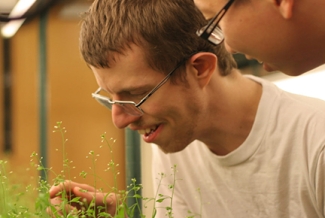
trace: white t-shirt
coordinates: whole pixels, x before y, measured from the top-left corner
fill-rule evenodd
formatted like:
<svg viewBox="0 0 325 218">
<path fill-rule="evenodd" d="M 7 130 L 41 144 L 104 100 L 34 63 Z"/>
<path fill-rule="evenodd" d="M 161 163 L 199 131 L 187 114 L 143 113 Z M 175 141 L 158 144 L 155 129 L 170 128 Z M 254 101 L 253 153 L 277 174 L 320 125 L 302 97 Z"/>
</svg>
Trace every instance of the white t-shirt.
<svg viewBox="0 0 325 218">
<path fill-rule="evenodd" d="M 272 83 L 253 76 L 246 76 L 262 84 L 263 90 L 255 121 L 249 135 L 243 144 L 237 149 L 225 156 L 218 156 L 214 154 L 200 141 L 195 141 L 182 151 L 177 153 L 167 155 L 160 151 L 157 146 L 153 144 L 153 172 L 155 193 L 160 180 L 161 182 L 158 193 L 167 196 L 171 196 L 174 190 L 172 208 L 173 217 L 178 218 L 189 217 L 192 213 L 201 215 L 196 217 L 209 218 L 213 217 L 228 218 L 284 218 L 288 217 L 297 218 L 309 218 L 325 217 L 325 157 L 324 153 L 325 139 L 325 102 L 320 100 L 292 94 L 279 89 Z M 166 217 L 166 206 L 171 206 L 168 198 L 161 203 L 156 203 L 157 211 L 156 218 Z M 174 178 L 172 168 L 176 165 L 176 174 Z M 159 179 L 162 172 L 166 175 L 163 179 Z M 169 186 L 174 184 L 174 179 L 176 180 L 174 189 Z"/>
</svg>

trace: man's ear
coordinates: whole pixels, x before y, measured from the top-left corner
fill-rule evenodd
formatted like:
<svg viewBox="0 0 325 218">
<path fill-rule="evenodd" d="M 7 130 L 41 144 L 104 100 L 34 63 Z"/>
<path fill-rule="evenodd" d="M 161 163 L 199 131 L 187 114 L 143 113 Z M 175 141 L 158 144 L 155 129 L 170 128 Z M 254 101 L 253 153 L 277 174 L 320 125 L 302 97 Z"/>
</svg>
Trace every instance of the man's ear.
<svg viewBox="0 0 325 218">
<path fill-rule="evenodd" d="M 290 19 L 292 17 L 293 11 L 294 0 L 272 0 L 274 4 L 279 11 L 282 16 L 286 19 Z"/>
<path fill-rule="evenodd" d="M 207 85 L 215 72 L 216 72 L 217 64 L 217 58 L 215 54 L 207 52 L 201 52 L 192 56 L 190 59 L 191 66 L 195 69 L 195 76 L 197 79 L 201 87 L 203 87 Z"/>
</svg>

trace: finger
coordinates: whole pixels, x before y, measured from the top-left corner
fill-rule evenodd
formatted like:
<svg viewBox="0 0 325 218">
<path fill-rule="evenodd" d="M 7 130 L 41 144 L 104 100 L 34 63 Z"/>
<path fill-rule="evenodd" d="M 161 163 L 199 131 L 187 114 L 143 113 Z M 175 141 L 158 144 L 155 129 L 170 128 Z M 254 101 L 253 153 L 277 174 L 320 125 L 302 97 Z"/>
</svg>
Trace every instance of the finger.
<svg viewBox="0 0 325 218">
<path fill-rule="evenodd" d="M 49 191 L 50 197 L 50 198 L 54 198 L 55 197 L 60 193 L 63 191 L 68 192 L 70 192 L 74 185 L 76 185 L 75 183 L 69 180 L 67 180 L 61 183 L 57 184 L 56 184 L 51 187 Z"/>
<path fill-rule="evenodd" d="M 99 191 L 93 192 L 89 192 L 79 188 L 75 188 L 73 191 L 74 195 L 81 198 L 80 199 L 89 206 L 91 202 L 95 199 L 95 207 L 99 207 L 100 206 L 105 208 L 105 212 L 110 213 L 108 214 L 114 215 L 116 210 L 116 207 L 118 199 L 117 195 L 114 193 L 104 193 Z"/>
<path fill-rule="evenodd" d="M 78 209 L 78 204 L 72 205 L 68 204 L 61 199 L 60 197 L 57 197 L 50 200 L 51 207 L 50 205 L 46 210 L 47 213 L 52 217 L 64 216 L 68 214 L 73 215 L 74 215 L 78 214 L 79 208 Z"/>
<path fill-rule="evenodd" d="M 72 190 L 72 191 L 76 197 L 81 197 L 79 198 L 84 199 L 88 202 L 91 202 L 94 198 L 96 201 L 96 203 L 101 204 L 112 204 L 116 202 L 116 195 L 113 193 L 106 193 L 99 191 L 89 191 L 84 189 L 80 187 L 74 187 Z"/>
<path fill-rule="evenodd" d="M 95 188 L 86 184 L 82 184 L 74 182 L 70 180 L 67 180 L 57 185 L 53 185 L 49 190 L 50 198 L 56 197 L 60 192 L 61 194 L 63 190 L 64 191 L 67 193 L 71 193 L 75 187 L 79 187 L 85 190 L 91 191 L 95 191 Z"/>
</svg>

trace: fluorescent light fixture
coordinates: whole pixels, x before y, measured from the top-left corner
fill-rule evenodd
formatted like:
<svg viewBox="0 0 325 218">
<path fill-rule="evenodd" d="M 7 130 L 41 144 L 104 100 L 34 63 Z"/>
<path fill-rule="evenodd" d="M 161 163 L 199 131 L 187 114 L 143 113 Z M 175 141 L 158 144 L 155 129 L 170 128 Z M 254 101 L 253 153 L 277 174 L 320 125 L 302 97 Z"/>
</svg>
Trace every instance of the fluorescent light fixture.
<svg viewBox="0 0 325 218">
<path fill-rule="evenodd" d="M 10 17 L 14 17 L 23 15 L 36 1 L 37 0 L 20 0 L 15 6 L 11 12 L 9 16 Z"/>
<path fill-rule="evenodd" d="M 14 20 L 10 21 L 3 26 L 1 30 L 2 35 L 7 38 L 9 38 L 13 36 L 18 30 L 25 20 L 26 19 L 22 19 L 18 20 Z M 9 15 L 9 17 L 18 17 L 22 15 L 27 12 L 27 10 L 37 1 L 35 0 L 20 0 L 15 6 Z"/>
<path fill-rule="evenodd" d="M 18 30 L 25 20 L 26 19 L 22 19 L 20 20 L 16 20 L 10 21 L 3 26 L 1 30 L 1 34 L 2 32 L 3 37 L 8 38 L 12 37 Z"/>
<path fill-rule="evenodd" d="M 308 96 L 325 100 L 325 65 L 320 66 L 311 71 L 299 76 L 292 77 L 285 75 L 281 73 L 264 77 L 265 78 L 271 81 L 275 84 L 280 88 L 286 91 L 297 94 Z"/>
</svg>

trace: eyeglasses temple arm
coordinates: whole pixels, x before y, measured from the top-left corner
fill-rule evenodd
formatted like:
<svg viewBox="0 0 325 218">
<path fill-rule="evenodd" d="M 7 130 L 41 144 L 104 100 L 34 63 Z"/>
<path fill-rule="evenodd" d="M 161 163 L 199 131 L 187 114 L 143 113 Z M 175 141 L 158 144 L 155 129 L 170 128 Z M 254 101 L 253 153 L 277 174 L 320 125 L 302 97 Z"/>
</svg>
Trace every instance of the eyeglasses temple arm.
<svg viewBox="0 0 325 218">
<path fill-rule="evenodd" d="M 201 37 L 203 38 L 207 38 L 211 35 L 213 31 L 217 26 L 219 22 L 227 11 L 233 2 L 235 0 L 229 0 L 228 2 L 221 11 L 214 16 L 208 24 L 204 31 L 202 32 Z M 212 29 L 211 27 L 212 25 Z"/>
<path fill-rule="evenodd" d="M 177 69 L 185 62 L 183 61 L 182 61 L 174 68 L 175 69 L 171 71 L 161 82 L 148 93 L 136 106 L 137 107 L 138 107 L 148 98 L 158 89 L 164 84 L 166 83 L 166 82 L 170 77 L 176 70 Z"/>
</svg>

